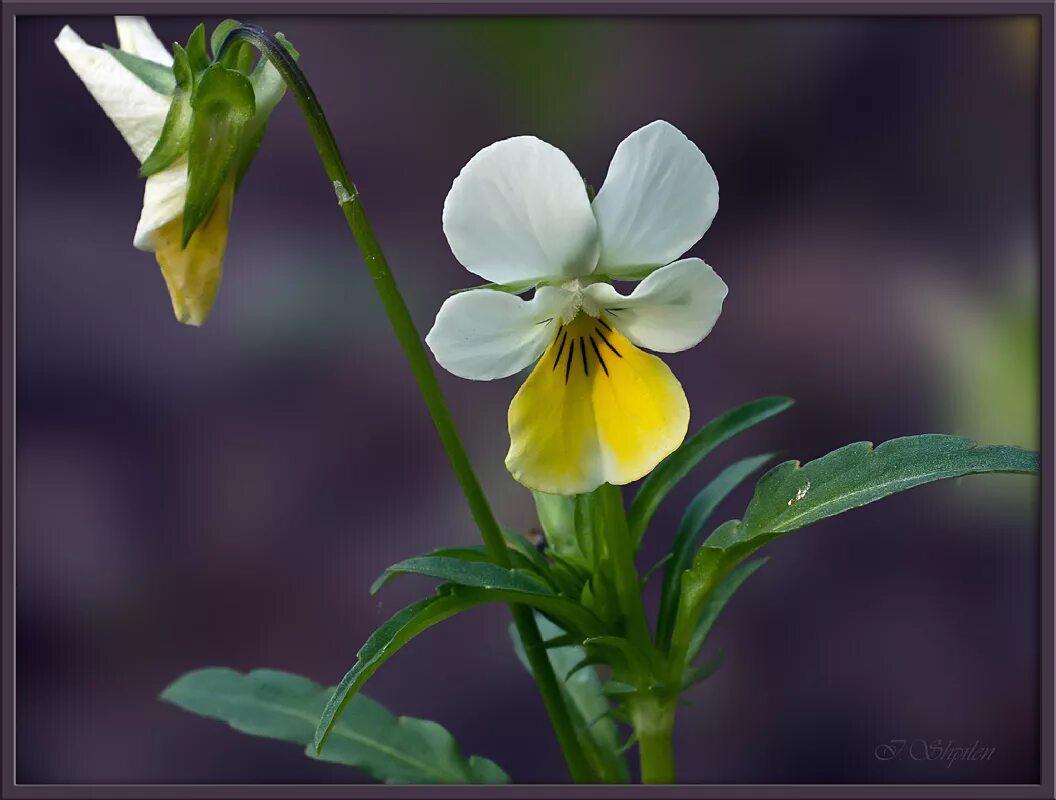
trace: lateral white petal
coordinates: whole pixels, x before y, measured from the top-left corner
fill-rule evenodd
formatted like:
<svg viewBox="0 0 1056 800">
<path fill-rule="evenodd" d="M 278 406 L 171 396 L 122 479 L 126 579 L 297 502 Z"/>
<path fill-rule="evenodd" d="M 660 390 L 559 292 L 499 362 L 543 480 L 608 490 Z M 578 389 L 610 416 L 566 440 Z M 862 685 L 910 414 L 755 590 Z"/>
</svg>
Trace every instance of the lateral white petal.
<svg viewBox="0 0 1056 800">
<path fill-rule="evenodd" d="M 88 45 L 70 27 L 66 25 L 55 40 L 56 46 L 106 114 L 115 125 L 140 162 L 145 160 L 160 137 L 171 99 L 151 89 L 103 49 Z"/>
<path fill-rule="evenodd" d="M 643 269 L 668 264 L 683 254 L 704 235 L 717 212 L 719 193 L 715 173 L 700 149 L 672 124 L 657 120 L 632 133 L 619 145 L 611 162 L 605 181 L 592 204 L 598 222 L 601 248 L 598 270 L 611 275 L 631 274 Z"/>
<path fill-rule="evenodd" d="M 604 313 L 621 333 L 637 345 L 654 351 L 670 353 L 685 350 L 699 343 L 711 330 L 720 315 L 723 302 L 728 292 L 727 286 L 711 267 L 699 259 L 692 258 L 679 261 L 657 270 L 640 282 L 629 296 L 622 295 L 610 284 L 599 283 L 588 286 L 584 291 L 595 312 Z"/>
<path fill-rule="evenodd" d="M 183 156 L 168 168 L 147 178 L 144 189 L 143 207 L 134 237 L 133 245 L 138 249 L 148 251 L 155 251 L 154 232 L 183 214 L 187 191 L 188 171 L 187 157 Z"/>
<path fill-rule="evenodd" d="M 455 257 L 470 271 L 490 281 L 504 283 L 558 276 L 577 276 L 589 274 L 596 264 L 598 253 L 597 227 L 582 177 L 565 154 L 549 144 L 529 135 L 499 141 L 478 152 L 460 172 L 445 200 L 442 226 Z"/>
<path fill-rule="evenodd" d="M 173 58 L 170 52 L 158 38 L 144 16 L 115 16 L 115 23 L 120 49 L 129 53 L 165 66 L 172 66 Z"/>
<path fill-rule="evenodd" d="M 490 380 L 509 376 L 532 364 L 548 346 L 561 324 L 561 313 L 572 300 L 571 293 L 556 287 L 540 287 L 531 300 L 525 300 L 516 295 L 489 289 L 478 289 L 454 295 L 446 300 L 437 315 L 426 341 L 440 365 L 457 376 L 474 380 Z"/>
</svg>

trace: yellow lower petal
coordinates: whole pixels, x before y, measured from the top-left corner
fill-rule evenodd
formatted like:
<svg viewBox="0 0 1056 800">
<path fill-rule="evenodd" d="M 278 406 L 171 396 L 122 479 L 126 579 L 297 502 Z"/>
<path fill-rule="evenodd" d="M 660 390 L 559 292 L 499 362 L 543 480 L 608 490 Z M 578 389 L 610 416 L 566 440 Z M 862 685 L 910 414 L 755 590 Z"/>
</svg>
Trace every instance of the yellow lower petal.
<svg viewBox="0 0 1056 800">
<path fill-rule="evenodd" d="M 234 182 L 228 182 L 221 190 L 209 215 L 192 236 L 185 248 L 181 248 L 182 228 L 182 215 L 153 232 L 156 258 L 169 291 L 174 312 L 179 322 L 197 326 L 204 323 L 214 303 L 221 279 L 234 191 Z"/>
<path fill-rule="evenodd" d="M 625 484 L 643 477 L 683 442 L 688 428 L 689 406 L 680 384 L 662 360 L 635 347 L 606 321 L 582 313 L 563 327 L 513 399 L 508 416 L 511 445 L 505 464 L 515 479 L 532 490 L 558 494 L 578 494 L 592 491 L 603 483 Z"/>
</svg>

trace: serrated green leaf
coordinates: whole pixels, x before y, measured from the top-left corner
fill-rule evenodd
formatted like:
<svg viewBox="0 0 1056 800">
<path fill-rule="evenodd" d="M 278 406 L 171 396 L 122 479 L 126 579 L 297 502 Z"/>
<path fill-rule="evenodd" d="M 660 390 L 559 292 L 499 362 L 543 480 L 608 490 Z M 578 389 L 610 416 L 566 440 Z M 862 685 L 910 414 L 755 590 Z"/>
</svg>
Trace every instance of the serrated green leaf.
<svg viewBox="0 0 1056 800">
<path fill-rule="evenodd" d="M 626 783 L 629 779 L 626 761 L 617 751 L 619 744 L 619 731 L 611 717 L 612 707 L 602 691 L 602 682 L 593 668 L 575 668 L 588 656 L 582 647 L 570 645 L 548 648 L 548 656 L 557 676 L 565 676 L 561 686 L 574 726 L 594 771 L 607 782 Z M 544 617 L 536 615 L 540 633 L 547 642 L 570 636 L 563 629 Z M 510 624 L 509 633 L 518 659 L 527 671 L 533 674 L 515 625 Z"/>
<path fill-rule="evenodd" d="M 680 593 L 681 576 L 689 566 L 705 525 L 717 506 L 742 482 L 772 459 L 773 453 L 743 459 L 726 468 L 698 493 L 688 507 L 682 519 L 671 549 L 670 559 L 664 568 L 660 607 L 658 615 L 656 640 L 659 646 L 665 647 L 669 644 Z"/>
<path fill-rule="evenodd" d="M 627 518 L 633 542 L 639 543 L 653 515 L 669 492 L 702 460 L 717 447 L 742 432 L 784 411 L 794 403 L 790 398 L 777 396 L 758 399 L 733 409 L 712 420 L 662 461 L 644 481 L 633 502 Z"/>
<path fill-rule="evenodd" d="M 967 438 L 938 434 L 894 438 L 875 448 L 868 442 L 853 443 L 801 466 L 798 461 L 787 461 L 773 468 L 760 479 L 741 522 L 736 525 L 724 526 L 710 535 L 704 545 L 722 549 L 777 536 L 925 483 L 977 473 L 1003 472 L 1028 474 L 1038 472 L 1039 457 L 1036 452 L 1009 446 L 979 446 Z"/>
<path fill-rule="evenodd" d="M 710 534 L 695 556 L 692 567 L 684 575 L 670 651 L 687 653 L 696 640 L 696 629 L 705 605 L 712 593 L 738 563 L 772 539 L 812 523 L 929 482 L 979 473 L 998 472 L 1031 474 L 1038 472 L 1038 453 L 1010 446 L 981 447 L 962 437 L 932 434 L 893 439 L 875 448 L 868 441 L 851 444 L 801 466 L 798 461 L 788 461 L 773 468 L 760 479 L 742 520 L 729 520 Z"/>
<path fill-rule="evenodd" d="M 170 67 L 163 65 L 104 44 L 105 50 L 145 84 L 158 93 L 165 95 L 171 95 L 176 87 L 176 80 Z"/>
<path fill-rule="evenodd" d="M 193 713 L 225 722 L 238 731 L 306 746 L 308 756 L 355 767 L 386 783 L 506 783 L 510 779 L 493 761 L 477 756 L 465 757 L 449 732 L 437 723 L 421 719 L 397 716 L 364 695 L 357 695 L 334 730 L 328 749 L 319 757 L 311 746 L 316 724 L 331 691 L 304 677 L 280 671 L 254 670 L 245 675 L 226 668 L 205 668 L 183 675 L 162 692 L 161 699 Z"/>
<path fill-rule="evenodd" d="M 374 631 L 357 654 L 357 662 L 346 674 L 327 703 L 316 730 L 314 744 L 317 753 L 324 746 L 335 724 L 349 701 L 372 674 L 389 658 L 419 633 L 452 616 L 473 607 L 493 602 L 514 603 L 530 606 L 559 621 L 569 630 L 586 636 L 601 632 L 598 622 L 591 614 L 574 603 L 557 595 L 539 592 L 535 586 L 529 591 L 489 588 L 489 589 L 443 584 L 435 595 L 412 604 L 399 611 Z"/>
<path fill-rule="evenodd" d="M 243 130 L 256 112 L 252 86 L 246 76 L 215 63 L 203 72 L 192 99 L 193 119 L 189 148 L 189 165 L 188 190 L 184 208 L 182 238 L 184 248 L 200 224 L 207 218 L 222 187 L 236 166 Z"/>
<path fill-rule="evenodd" d="M 190 140 L 193 115 L 191 105 L 190 95 L 178 86 L 174 93 L 159 139 L 151 152 L 140 167 L 139 173 L 141 177 L 148 177 L 168 168 L 187 151 Z"/>
<path fill-rule="evenodd" d="M 432 577 L 462 586 L 549 595 L 552 591 L 543 582 L 529 573 L 508 569 L 478 558 L 475 553 L 471 558 L 463 558 L 456 555 L 441 555 L 419 556 L 404 560 L 388 567 L 370 588 L 373 594 L 392 578 L 402 574 L 417 574 Z"/>
</svg>

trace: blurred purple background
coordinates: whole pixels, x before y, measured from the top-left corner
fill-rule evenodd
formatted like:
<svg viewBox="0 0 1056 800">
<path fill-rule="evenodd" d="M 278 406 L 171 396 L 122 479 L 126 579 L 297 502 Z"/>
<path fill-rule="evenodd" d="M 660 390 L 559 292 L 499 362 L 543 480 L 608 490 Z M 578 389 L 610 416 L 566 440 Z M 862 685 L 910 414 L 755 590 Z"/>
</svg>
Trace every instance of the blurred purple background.
<svg viewBox="0 0 1056 800">
<path fill-rule="evenodd" d="M 197 331 L 176 324 L 154 258 L 130 247 L 143 191 L 132 155 L 50 42 L 67 20 L 90 43 L 117 43 L 110 19 L 19 18 L 17 32 L 17 780 L 21 782 L 328 782 L 361 780 L 360 773 L 306 759 L 296 746 L 247 737 L 159 702 L 156 694 L 179 673 L 202 666 L 273 667 L 336 683 L 373 627 L 431 583 L 408 577 L 371 599 L 368 584 L 389 562 L 439 546 L 477 541 L 472 523 L 292 99 L 281 104 L 236 203 L 221 295 L 208 325 Z M 723 200 L 713 228 L 691 252 L 708 260 L 731 287 L 722 318 L 703 345 L 668 360 L 688 391 L 695 428 L 728 407 L 770 392 L 795 396 L 795 408 L 722 449 L 683 484 L 658 515 L 640 563 L 643 570 L 665 551 L 686 501 L 731 459 L 772 449 L 805 461 L 851 441 L 934 431 L 1037 446 L 1039 26 L 1031 18 L 279 18 L 251 20 L 289 35 L 328 115 L 421 332 L 450 290 L 479 282 L 454 261 L 441 230 L 440 211 L 451 181 L 473 152 L 497 139 L 530 132 L 563 148 L 595 187 L 622 137 L 657 117 L 675 123 L 704 150 L 719 176 Z M 723 650 L 720 672 L 691 691 L 678 728 L 679 777 L 686 782 L 1036 782 L 1039 778 L 1039 541 L 1035 479 L 978 477 L 924 488 L 819 524 L 767 547 L 773 559 L 730 603 L 705 654 Z M 397 713 L 433 718 L 521 782 L 566 780 L 538 695 L 508 646 L 505 608 L 477 610 L 427 631 L 368 682 L 367 692 Z M 530 496 L 505 473 L 506 409 L 519 380 L 477 384 L 441 376 L 487 493 L 504 522 L 525 529 L 535 524 Z M 875 749 L 894 737 L 994 747 L 987 762 L 878 761 Z M 184 41 L 198 19 L 154 18 L 163 41 Z M 749 496 L 745 488 L 722 509 L 717 521 L 739 515 Z"/>
</svg>

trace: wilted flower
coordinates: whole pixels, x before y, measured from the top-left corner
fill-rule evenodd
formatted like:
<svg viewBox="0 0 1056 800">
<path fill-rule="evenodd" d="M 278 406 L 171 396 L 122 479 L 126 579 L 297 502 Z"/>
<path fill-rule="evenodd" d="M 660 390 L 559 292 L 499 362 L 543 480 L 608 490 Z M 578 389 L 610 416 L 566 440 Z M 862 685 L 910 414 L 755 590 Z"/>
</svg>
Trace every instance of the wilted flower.
<svg viewBox="0 0 1056 800">
<path fill-rule="evenodd" d="M 510 448 L 505 464 L 516 479 L 534 490 L 559 494 L 586 493 L 605 483 L 624 484 L 641 478 L 685 439 L 690 411 L 680 383 L 660 359 L 637 348 L 672 353 L 693 347 L 709 333 L 720 313 L 728 288 L 710 267 L 697 257 L 674 261 L 703 236 L 718 210 L 718 185 L 713 171 L 701 151 L 674 126 L 658 120 L 629 135 L 617 148 L 604 184 L 592 202 L 580 173 L 562 151 L 534 137 L 522 136 L 498 142 L 478 152 L 457 176 L 444 204 L 443 227 L 455 257 L 470 271 L 495 284 L 456 294 L 444 303 L 426 340 L 440 364 L 452 373 L 468 379 L 489 380 L 508 376 L 538 362 L 510 405 L 509 414 Z M 643 279 L 628 296 L 618 293 L 610 281 Z M 517 294 L 537 287 L 529 301 Z"/>
</svg>

